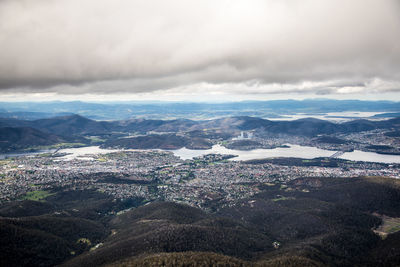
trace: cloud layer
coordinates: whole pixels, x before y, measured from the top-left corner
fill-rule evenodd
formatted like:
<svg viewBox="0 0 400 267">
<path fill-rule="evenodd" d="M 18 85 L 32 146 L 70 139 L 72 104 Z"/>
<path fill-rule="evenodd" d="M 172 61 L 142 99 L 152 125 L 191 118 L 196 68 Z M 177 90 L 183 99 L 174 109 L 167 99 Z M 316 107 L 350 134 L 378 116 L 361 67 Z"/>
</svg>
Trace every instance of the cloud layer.
<svg viewBox="0 0 400 267">
<path fill-rule="evenodd" d="M 92 93 L 145 92 L 164 90 L 195 90 L 203 86 L 224 92 L 269 93 L 286 91 L 290 92 L 313 92 L 317 94 L 340 93 L 368 90 L 372 92 L 399 91 L 400 73 L 400 2 L 396 0 L 251 0 L 200 1 L 178 0 L 165 1 L 147 0 L 2 0 L 0 4 L 0 87 L 5 92 L 16 91 L 38 92 L 55 91 L 74 94 L 86 92 Z"/>
</svg>

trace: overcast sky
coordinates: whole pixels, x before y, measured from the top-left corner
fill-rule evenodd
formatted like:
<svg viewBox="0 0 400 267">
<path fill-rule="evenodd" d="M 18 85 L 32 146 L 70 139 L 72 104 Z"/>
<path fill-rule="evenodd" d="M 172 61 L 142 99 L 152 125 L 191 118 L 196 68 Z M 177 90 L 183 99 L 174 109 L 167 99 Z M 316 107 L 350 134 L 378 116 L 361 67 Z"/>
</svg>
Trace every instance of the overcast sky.
<svg viewBox="0 0 400 267">
<path fill-rule="evenodd" d="M 394 0 L 180 0 L 0 0 L 0 100 L 80 99 L 85 100 L 133 100 L 137 99 L 184 100 L 230 100 L 320 97 L 400 100 L 400 0 Z"/>
</svg>

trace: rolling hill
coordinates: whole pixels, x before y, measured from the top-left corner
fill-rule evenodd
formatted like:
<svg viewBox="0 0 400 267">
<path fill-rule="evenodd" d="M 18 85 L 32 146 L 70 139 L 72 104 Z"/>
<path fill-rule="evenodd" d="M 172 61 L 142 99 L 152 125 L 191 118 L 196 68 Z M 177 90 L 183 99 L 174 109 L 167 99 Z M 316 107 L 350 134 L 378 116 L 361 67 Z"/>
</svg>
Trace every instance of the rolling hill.
<svg viewBox="0 0 400 267">
<path fill-rule="evenodd" d="M 64 266 L 157 266 L 161 263 L 167 266 L 187 266 L 218 263 L 224 266 L 380 266 L 397 266 L 400 262 L 400 250 L 396 249 L 400 241 L 398 232 L 390 233 L 382 240 L 373 230 L 381 224 L 383 214 L 387 218 L 400 218 L 400 185 L 396 179 L 380 178 L 298 178 L 287 183 L 285 188 L 279 183 L 259 186 L 259 193 L 249 198 L 239 199 L 232 206 L 223 206 L 214 202 L 214 208 L 207 211 L 181 204 L 168 202 L 154 202 L 144 205 L 139 201 L 129 205 L 99 192 L 91 191 L 55 191 L 42 202 L 26 201 L 9 202 L 0 205 L 0 262 L 2 266 L 53 266 L 57 264 Z M 132 205 L 137 208 L 123 210 Z"/>
<path fill-rule="evenodd" d="M 43 132 L 39 130 L 28 127 L 0 127 L 0 152 L 7 152 L 14 151 L 36 146 L 45 146 L 65 142 L 65 139 L 56 135 Z"/>
<path fill-rule="evenodd" d="M 108 134 L 114 131 L 147 133 L 151 131 L 163 133 L 169 132 L 170 133 L 217 129 L 223 131 L 260 130 L 270 133 L 281 133 L 294 135 L 313 136 L 320 134 L 345 133 L 356 132 L 378 129 L 388 129 L 399 127 L 400 123 L 400 118 L 390 119 L 381 121 L 359 120 L 355 120 L 343 123 L 335 123 L 324 120 L 309 118 L 290 121 L 274 121 L 253 117 L 244 116 L 236 117 L 229 117 L 218 119 L 201 121 L 183 120 L 150 120 L 138 119 L 123 121 L 114 121 L 112 122 L 91 120 L 78 115 L 65 116 L 31 121 L 6 118 L 0 119 L 0 126 L 7 127 L 32 127 L 47 132 L 60 135 L 85 135 Z"/>
<path fill-rule="evenodd" d="M 57 117 L 35 120 L 21 120 L 9 118 L 0 118 L 0 126 L 7 127 L 5 126 L 14 127 L 29 127 L 37 129 L 41 131 L 54 134 L 63 136 L 82 135 L 92 135 L 108 133 L 115 129 L 116 125 L 110 122 L 100 121 L 96 121 L 77 115 L 70 115 L 66 116 Z"/>
<path fill-rule="evenodd" d="M 384 261 L 387 266 L 396 266 L 400 260 L 400 251 L 383 252 L 387 248 L 400 241 L 399 234 L 391 234 L 383 241 L 371 230 L 381 224 L 381 219 L 371 214 L 374 212 L 395 217 L 400 216 L 400 211 L 394 207 L 400 205 L 399 184 L 396 180 L 381 178 L 356 178 L 352 179 L 334 178 L 300 178 L 287 184 L 293 190 L 283 190 L 279 184 L 275 186 L 260 186 L 261 192 L 248 199 L 238 200 L 235 205 L 228 207 L 218 207 L 215 212 L 205 212 L 193 207 L 174 203 L 162 202 L 155 202 L 127 212 L 112 219 L 109 224 L 114 234 L 106 238 L 96 250 L 86 252 L 64 263 L 64 266 L 157 266 L 160 262 L 167 266 L 186 265 L 210 261 L 219 262 L 224 266 L 372 266 Z"/>
<path fill-rule="evenodd" d="M 77 140 L 84 143 L 90 142 L 83 137 L 92 136 L 101 136 L 108 140 L 104 146 L 109 147 L 138 148 L 159 148 L 174 149 L 183 147 L 203 149 L 211 147 L 210 139 L 225 140 L 238 134 L 242 131 L 252 131 L 260 137 L 267 137 L 273 135 L 288 135 L 308 137 L 315 137 L 321 135 L 330 135 L 338 133 L 352 133 L 377 129 L 384 129 L 394 132 L 400 127 L 400 118 L 379 121 L 355 120 L 343 123 L 333 123 L 328 121 L 311 118 L 302 119 L 291 121 L 271 121 L 259 118 L 246 116 L 232 117 L 201 121 L 183 120 L 150 120 L 138 119 L 112 122 L 91 120 L 78 115 L 71 115 L 30 121 L 5 118 L 0 118 L 0 126 L 11 133 L 11 128 L 18 128 L 27 135 L 37 136 L 28 142 L 39 145 L 45 143 L 54 143 L 56 138 L 72 141 Z M 12 136 L 15 144 L 23 144 L 29 141 L 23 135 L 15 132 Z M 148 136 L 137 136 L 133 138 L 117 138 L 133 134 L 140 134 Z M 4 134 L 0 141 L 6 143 L 9 137 Z M 11 151 L 14 146 L 4 146 Z M 44 133 L 48 133 L 48 137 L 44 137 Z"/>
</svg>

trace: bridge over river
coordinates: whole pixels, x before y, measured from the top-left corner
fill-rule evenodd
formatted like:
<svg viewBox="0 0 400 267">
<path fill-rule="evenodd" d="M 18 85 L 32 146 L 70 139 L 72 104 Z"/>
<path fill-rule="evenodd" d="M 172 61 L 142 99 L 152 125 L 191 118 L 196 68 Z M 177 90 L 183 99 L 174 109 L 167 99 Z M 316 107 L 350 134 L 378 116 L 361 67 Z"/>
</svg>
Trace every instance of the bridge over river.
<svg viewBox="0 0 400 267">
<path fill-rule="evenodd" d="M 331 154 L 330 158 L 335 158 L 339 157 L 345 153 L 344 151 L 339 151 L 335 152 L 332 156 Z"/>
</svg>

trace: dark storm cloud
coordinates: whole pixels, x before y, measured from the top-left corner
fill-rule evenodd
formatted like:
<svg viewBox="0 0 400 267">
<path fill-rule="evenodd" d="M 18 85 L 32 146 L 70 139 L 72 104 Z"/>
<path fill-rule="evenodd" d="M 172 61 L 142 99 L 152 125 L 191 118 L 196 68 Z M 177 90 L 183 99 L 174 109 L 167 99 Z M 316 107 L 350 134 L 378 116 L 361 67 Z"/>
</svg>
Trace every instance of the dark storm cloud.
<svg viewBox="0 0 400 267">
<path fill-rule="evenodd" d="M 198 1 L 178 0 L 168 1 L 143 0 L 137 1 L 113 0 L 7 0 L 0 2 L 0 85 L 4 92 L 17 91 L 35 92 L 86 93 L 146 92 L 160 90 L 198 90 L 199 84 L 227 92 L 244 90 L 253 94 L 262 93 L 289 92 L 342 93 L 366 90 L 374 92 L 399 90 L 400 72 L 400 5 L 398 0 L 310 0 Z"/>
</svg>

